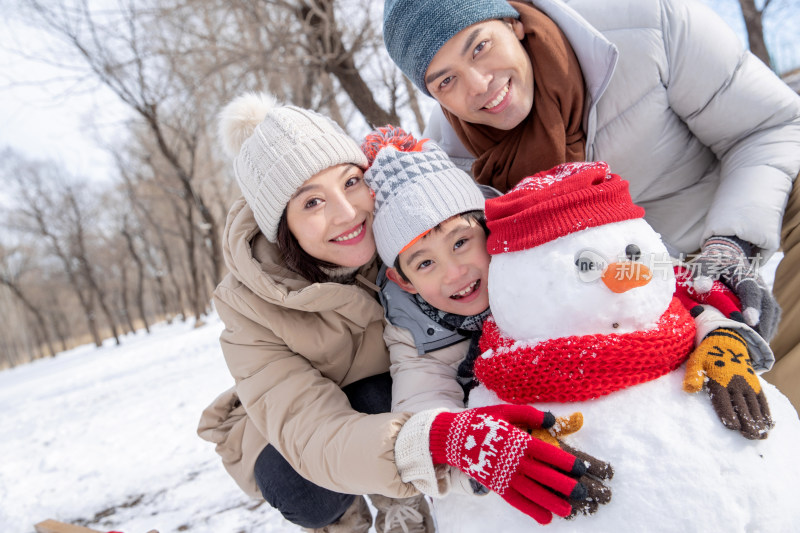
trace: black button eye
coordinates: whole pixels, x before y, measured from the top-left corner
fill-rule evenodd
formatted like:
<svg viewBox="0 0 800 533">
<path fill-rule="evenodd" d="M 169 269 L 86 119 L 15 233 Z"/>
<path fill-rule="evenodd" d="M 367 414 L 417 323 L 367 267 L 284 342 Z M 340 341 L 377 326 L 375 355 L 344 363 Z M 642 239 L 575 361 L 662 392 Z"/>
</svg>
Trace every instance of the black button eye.
<svg viewBox="0 0 800 533">
<path fill-rule="evenodd" d="M 628 259 L 632 261 L 637 261 L 641 256 L 641 250 L 637 245 L 633 244 L 629 244 L 625 250 L 625 254 Z"/>
</svg>

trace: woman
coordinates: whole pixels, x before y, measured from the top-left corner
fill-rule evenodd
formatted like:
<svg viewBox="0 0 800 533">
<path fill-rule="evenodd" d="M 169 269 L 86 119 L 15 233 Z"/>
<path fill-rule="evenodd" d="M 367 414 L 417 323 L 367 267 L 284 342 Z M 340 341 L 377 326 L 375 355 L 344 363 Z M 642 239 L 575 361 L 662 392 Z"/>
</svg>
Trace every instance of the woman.
<svg viewBox="0 0 800 533">
<path fill-rule="evenodd" d="M 517 429 L 552 426 L 553 416 L 525 406 L 502 406 L 453 414 L 438 409 L 419 413 L 391 413 L 389 359 L 382 337 L 384 316 L 374 287 L 378 266 L 372 229 L 374 199 L 362 176 L 368 162 L 356 143 L 328 118 L 293 106 L 280 106 L 268 95 L 244 95 L 227 106 L 221 116 L 221 132 L 226 149 L 234 156 L 234 171 L 244 197 L 234 204 L 227 218 L 224 239 L 225 260 L 230 272 L 215 291 L 215 305 L 226 327 L 220 338 L 224 356 L 236 383 L 204 411 L 197 433 L 215 444 L 229 472 L 245 492 L 265 499 L 290 521 L 313 531 L 366 532 L 373 522 L 362 494 L 369 494 L 378 511 L 377 531 L 434 531 L 422 492 L 437 497 L 450 490 L 447 463 L 464 471 L 537 520 L 548 521 L 554 512 L 565 517 L 571 510 L 570 498 L 585 499 L 585 487 L 578 481 L 586 466 L 574 457 Z M 483 461 L 488 453 L 498 456 L 490 465 Z M 542 484 L 557 490 L 561 495 L 542 488 Z"/>
</svg>

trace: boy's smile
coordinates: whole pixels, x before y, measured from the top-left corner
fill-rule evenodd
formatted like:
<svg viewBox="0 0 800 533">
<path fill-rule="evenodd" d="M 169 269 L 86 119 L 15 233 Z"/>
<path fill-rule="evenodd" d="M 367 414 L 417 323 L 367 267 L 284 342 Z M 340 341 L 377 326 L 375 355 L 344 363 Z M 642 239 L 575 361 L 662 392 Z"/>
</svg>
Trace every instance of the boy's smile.
<svg viewBox="0 0 800 533">
<path fill-rule="evenodd" d="M 482 280 L 478 279 L 473 282 L 467 287 L 463 290 L 451 296 L 452 299 L 463 300 L 463 299 L 473 297 L 479 294 L 477 290 L 480 286 Z"/>
<path fill-rule="evenodd" d="M 486 237 L 483 227 L 473 220 L 457 215 L 443 222 L 402 252 L 399 257 L 400 265 L 408 281 L 403 280 L 395 269 L 389 269 L 387 276 L 409 293 L 418 294 L 431 305 L 445 312 L 466 316 L 478 315 L 489 307 L 487 283 L 490 256 L 486 249 Z"/>
</svg>

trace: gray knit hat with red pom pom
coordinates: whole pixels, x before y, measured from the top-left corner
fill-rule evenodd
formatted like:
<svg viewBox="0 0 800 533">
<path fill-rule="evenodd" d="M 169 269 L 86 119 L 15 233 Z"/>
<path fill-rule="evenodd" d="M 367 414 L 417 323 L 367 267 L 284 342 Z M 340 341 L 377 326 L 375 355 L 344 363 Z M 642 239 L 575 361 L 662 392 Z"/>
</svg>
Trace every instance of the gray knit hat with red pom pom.
<svg viewBox="0 0 800 533">
<path fill-rule="evenodd" d="M 386 127 L 368 134 L 362 147 L 374 160 L 364 176 L 367 183 L 375 193 L 375 214 L 372 228 L 378 253 L 386 265 L 393 266 L 401 250 L 414 240 L 451 217 L 467 212 L 484 209 L 484 196 L 474 180 L 465 172 L 457 168 L 444 151 L 431 141 L 418 142 L 399 128 Z"/>
<path fill-rule="evenodd" d="M 236 179 L 261 231 L 270 242 L 276 242 L 278 224 L 287 204 L 299 187 L 312 176 L 330 167 L 350 163 L 366 169 L 367 161 L 358 144 L 330 119 L 313 111 L 289 105 L 279 105 L 273 95 L 248 93 L 237 98 L 227 105 L 220 114 L 219 123 L 220 138 L 228 154 L 234 158 L 234 171 Z"/>
</svg>

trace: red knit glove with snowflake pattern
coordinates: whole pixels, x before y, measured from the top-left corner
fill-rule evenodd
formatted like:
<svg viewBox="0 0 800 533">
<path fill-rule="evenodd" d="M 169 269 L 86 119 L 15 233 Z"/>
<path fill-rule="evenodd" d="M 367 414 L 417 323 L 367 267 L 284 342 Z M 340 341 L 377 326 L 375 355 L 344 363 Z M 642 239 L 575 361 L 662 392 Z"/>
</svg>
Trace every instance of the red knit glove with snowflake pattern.
<svg viewBox="0 0 800 533">
<path fill-rule="evenodd" d="M 575 479 L 585 473 L 587 467 L 573 455 L 557 447 L 531 436 L 523 430 L 552 426 L 555 420 L 553 415 L 525 405 L 498 405 L 465 410 L 460 413 L 441 413 L 434 419 L 430 433 L 430 448 L 434 464 L 448 464 L 457 468 L 495 492 L 511 505 L 543 524 L 550 523 L 553 513 L 566 518 L 572 511 L 570 500 L 586 499 L 586 488 Z"/>
</svg>

